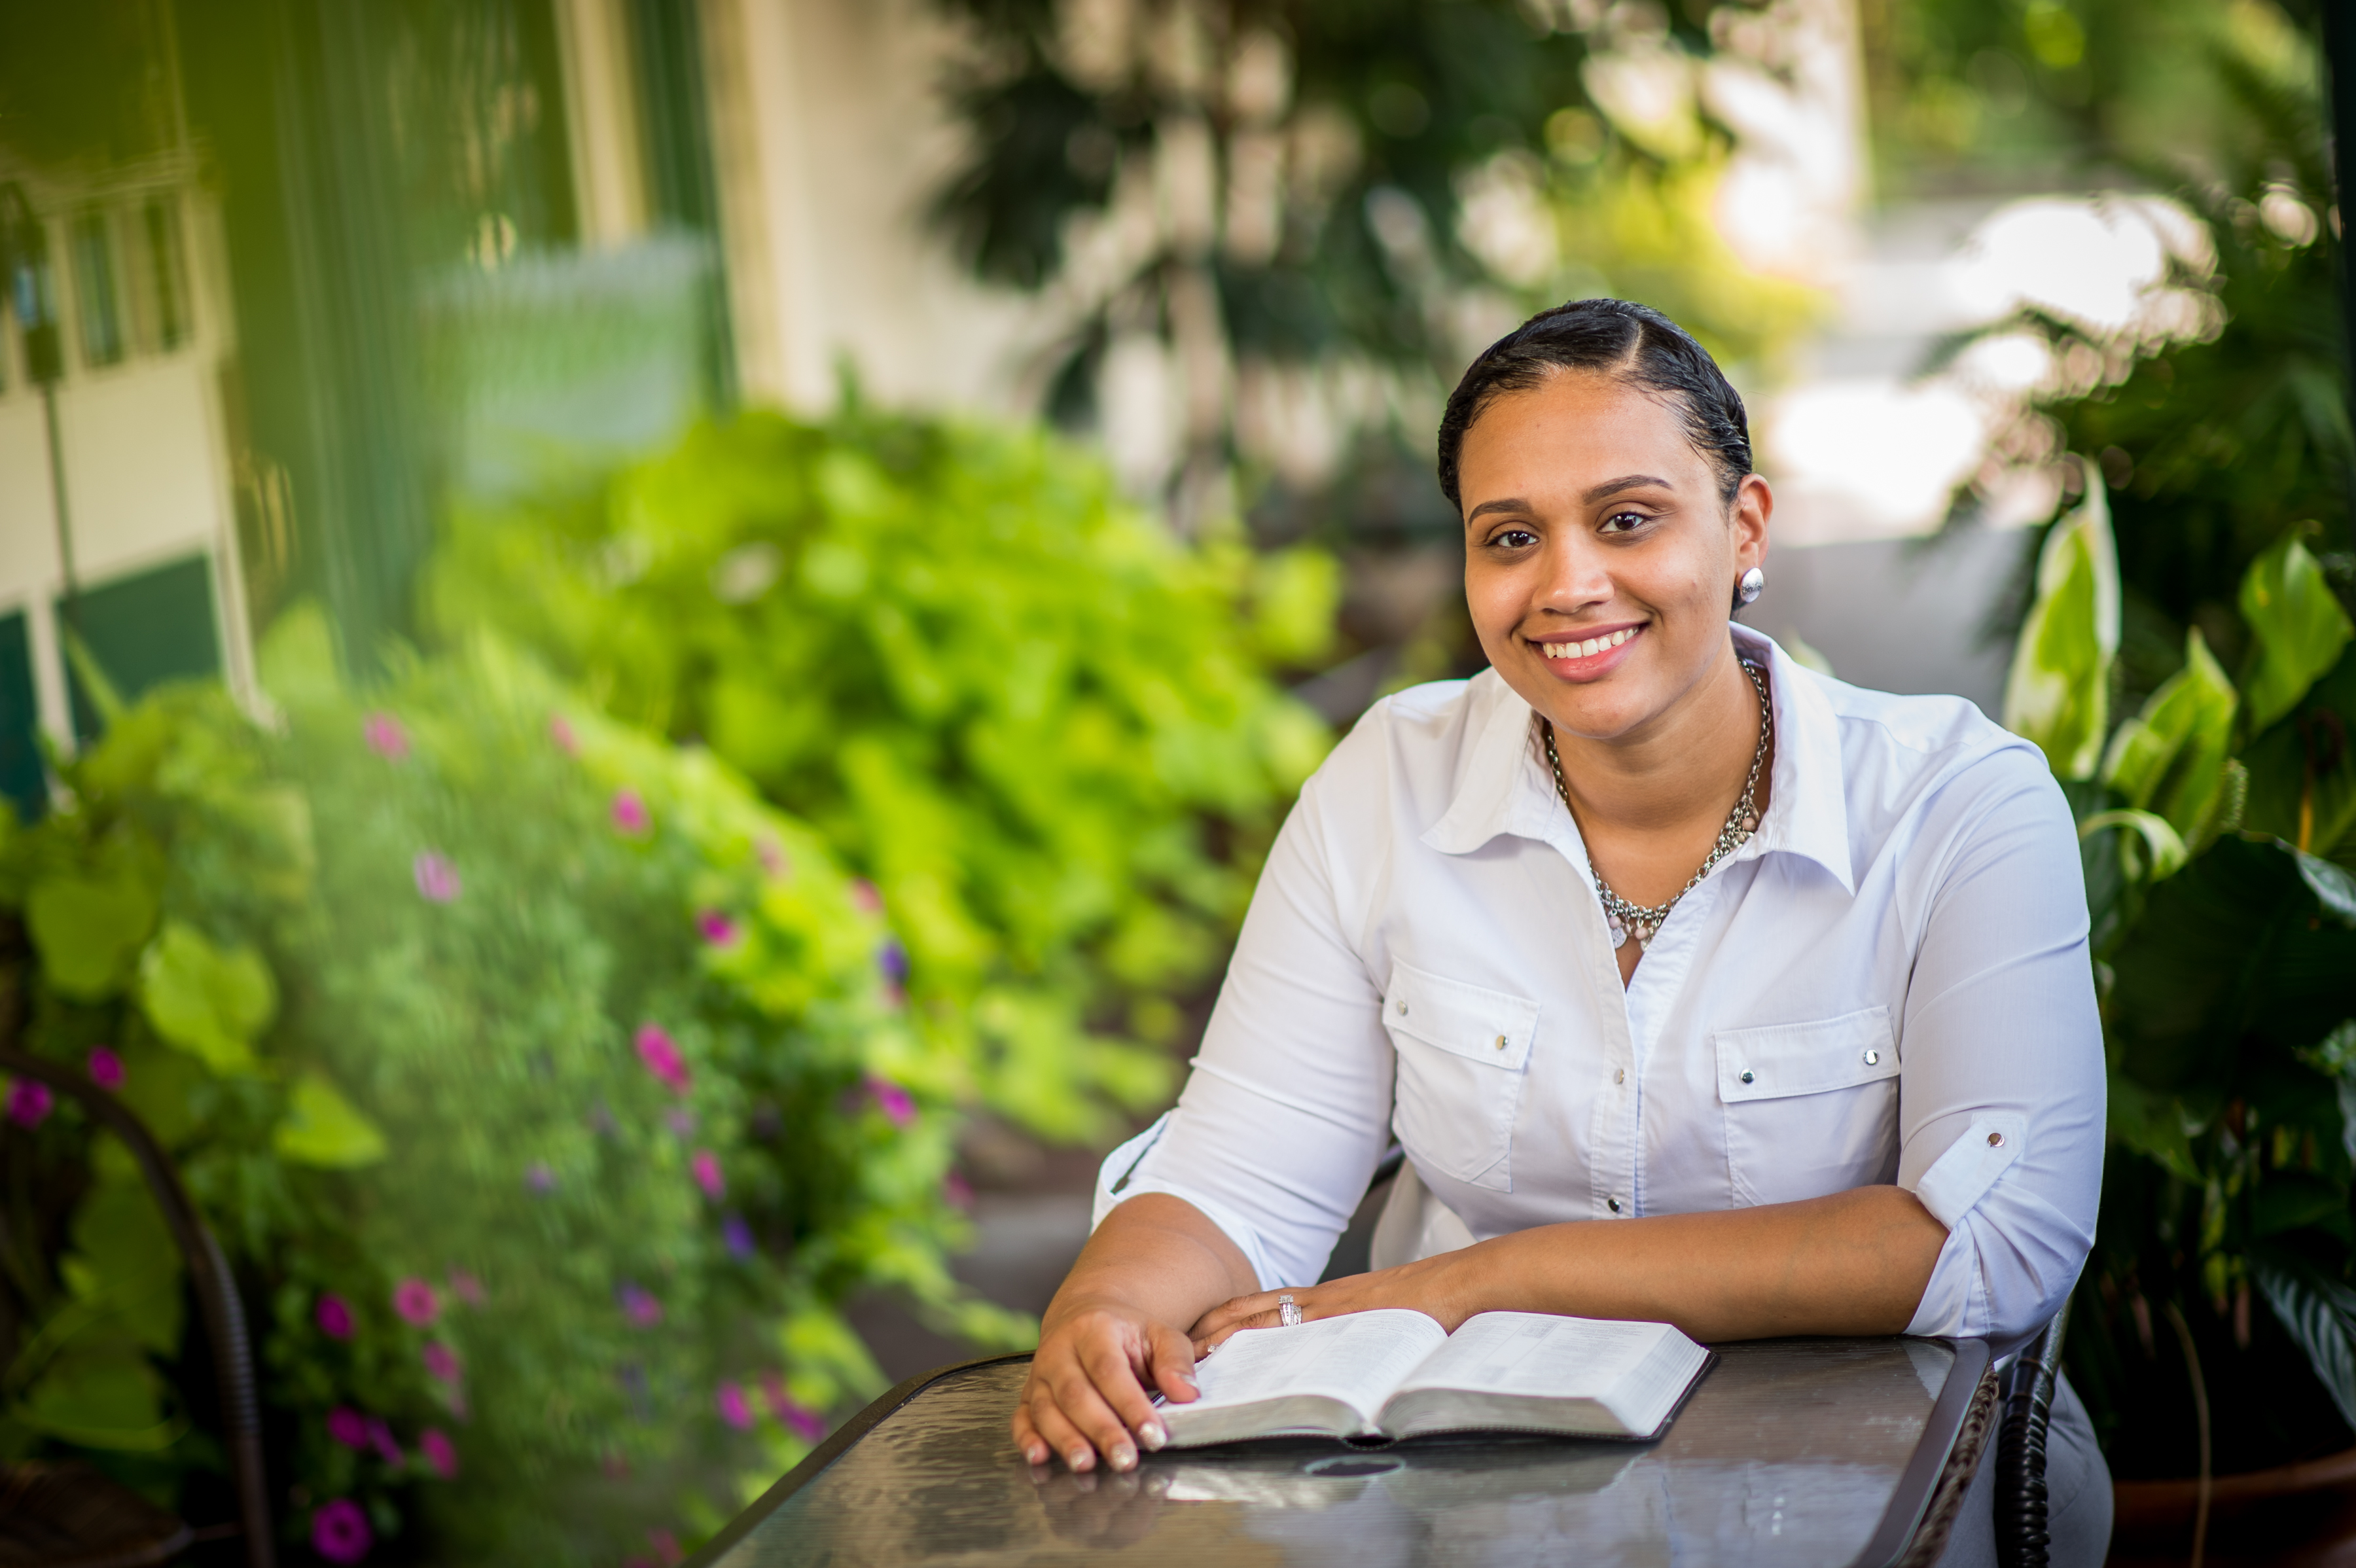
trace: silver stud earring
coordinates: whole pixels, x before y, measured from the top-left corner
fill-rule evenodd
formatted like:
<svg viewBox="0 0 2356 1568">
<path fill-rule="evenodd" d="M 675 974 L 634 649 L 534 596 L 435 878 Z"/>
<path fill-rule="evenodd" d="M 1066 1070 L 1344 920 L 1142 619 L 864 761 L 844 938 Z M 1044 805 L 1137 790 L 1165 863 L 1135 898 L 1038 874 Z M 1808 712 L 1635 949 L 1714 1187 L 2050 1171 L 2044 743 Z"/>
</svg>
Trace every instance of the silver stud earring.
<svg viewBox="0 0 2356 1568">
<path fill-rule="evenodd" d="M 1737 599 L 1740 606 L 1747 606 L 1756 601 L 1762 594 L 1766 581 L 1762 569 L 1754 566 L 1744 573 L 1739 581 L 1737 591 Z"/>
</svg>

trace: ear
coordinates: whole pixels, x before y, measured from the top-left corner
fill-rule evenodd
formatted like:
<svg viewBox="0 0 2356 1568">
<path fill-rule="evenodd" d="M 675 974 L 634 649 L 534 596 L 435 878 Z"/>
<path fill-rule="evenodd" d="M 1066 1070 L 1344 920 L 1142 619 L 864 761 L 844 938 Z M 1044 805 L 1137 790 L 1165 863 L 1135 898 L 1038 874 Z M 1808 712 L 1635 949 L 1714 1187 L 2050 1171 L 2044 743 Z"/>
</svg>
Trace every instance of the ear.
<svg viewBox="0 0 2356 1568">
<path fill-rule="evenodd" d="M 1771 487 L 1762 477 L 1755 473 L 1745 476 L 1730 508 L 1730 524 L 1733 531 L 1735 548 L 1734 573 L 1737 577 L 1752 567 L 1763 566 L 1768 553 L 1770 525 L 1774 503 Z"/>
</svg>

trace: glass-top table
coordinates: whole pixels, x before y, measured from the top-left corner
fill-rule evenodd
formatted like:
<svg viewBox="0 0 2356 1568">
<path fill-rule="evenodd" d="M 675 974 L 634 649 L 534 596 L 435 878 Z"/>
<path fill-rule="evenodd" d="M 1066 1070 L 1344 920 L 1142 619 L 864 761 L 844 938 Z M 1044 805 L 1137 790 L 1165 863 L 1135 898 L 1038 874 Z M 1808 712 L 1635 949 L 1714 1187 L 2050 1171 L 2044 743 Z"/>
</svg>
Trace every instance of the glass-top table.
<svg viewBox="0 0 2356 1568">
<path fill-rule="evenodd" d="M 1117 1552 L 1122 1564 L 1222 1568 L 1597 1563 L 1881 1567 L 1934 1560 L 1991 1423 L 1996 1386 L 1983 1342 L 1883 1338 L 1776 1340 L 1728 1345 L 1663 1439 L 1644 1444 L 1500 1434 L 1430 1437 L 1373 1449 L 1330 1440 L 1275 1441 L 1148 1455 L 1130 1475 L 1029 1466 L 1013 1449 L 1007 1425 L 1029 1358 L 977 1361 L 908 1380 L 849 1422 L 692 1559 L 688 1568 L 799 1568 L 803 1565 L 1087 1563 Z"/>
</svg>

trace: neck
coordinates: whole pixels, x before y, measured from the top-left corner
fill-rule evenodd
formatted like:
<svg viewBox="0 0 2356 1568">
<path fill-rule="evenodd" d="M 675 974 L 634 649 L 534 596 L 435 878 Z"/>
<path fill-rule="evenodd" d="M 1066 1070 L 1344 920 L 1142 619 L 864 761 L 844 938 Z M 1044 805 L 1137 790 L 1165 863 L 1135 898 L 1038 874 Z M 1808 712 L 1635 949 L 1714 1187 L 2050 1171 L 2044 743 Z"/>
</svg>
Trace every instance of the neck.
<svg viewBox="0 0 2356 1568">
<path fill-rule="evenodd" d="M 1761 715 L 1757 691 L 1742 670 L 1729 637 L 1695 682 L 1662 713 L 1627 734 L 1604 739 L 1578 736 L 1558 726 L 1554 735 L 1567 789 L 1583 834 L 1590 838 L 1674 833 L 1706 817 L 1714 830 L 1741 791 L 1760 739 Z M 1768 793 L 1767 770 L 1762 768 L 1755 801 L 1763 811 Z"/>
</svg>

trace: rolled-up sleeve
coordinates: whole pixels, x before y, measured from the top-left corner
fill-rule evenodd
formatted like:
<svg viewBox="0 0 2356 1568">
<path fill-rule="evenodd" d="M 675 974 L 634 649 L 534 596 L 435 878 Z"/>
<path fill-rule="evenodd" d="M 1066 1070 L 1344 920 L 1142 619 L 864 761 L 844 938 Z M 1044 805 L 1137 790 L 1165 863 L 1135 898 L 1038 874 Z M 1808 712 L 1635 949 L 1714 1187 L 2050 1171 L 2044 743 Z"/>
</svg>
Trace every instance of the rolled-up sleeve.
<svg viewBox="0 0 2356 1568">
<path fill-rule="evenodd" d="M 2093 1242 L 2104 1141 L 2104 1060 L 2088 947 L 2089 924 L 2075 831 L 2065 800 L 2036 753 L 2009 747 L 1973 764 L 1973 788 L 1949 788 L 1954 820 L 1942 823 L 1934 808 L 1921 841 L 1944 852 L 1914 858 L 1930 886 L 1900 905 L 1924 909 L 1901 1035 L 1900 1185 L 1915 1193 L 1949 1232 L 1908 1333 L 1987 1337 L 2002 1352 L 2049 1320 L 2069 1297 Z"/>
<path fill-rule="evenodd" d="M 1381 1026 L 1379 992 L 1350 942 L 1337 906 L 1333 841 L 1317 779 L 1313 778 L 1280 833 L 1255 893 L 1191 1077 L 1175 1109 L 1137 1154 L 1117 1151 L 1099 1187 L 1098 1219 L 1114 1203 L 1148 1192 L 1166 1193 L 1193 1204 L 1238 1244 L 1266 1289 L 1315 1283 L 1387 1145 L 1394 1068 L 1392 1047 Z M 1354 746 L 1346 740 L 1327 767 L 1348 767 Z M 1363 833 L 1356 860 L 1378 861 Z"/>
</svg>

